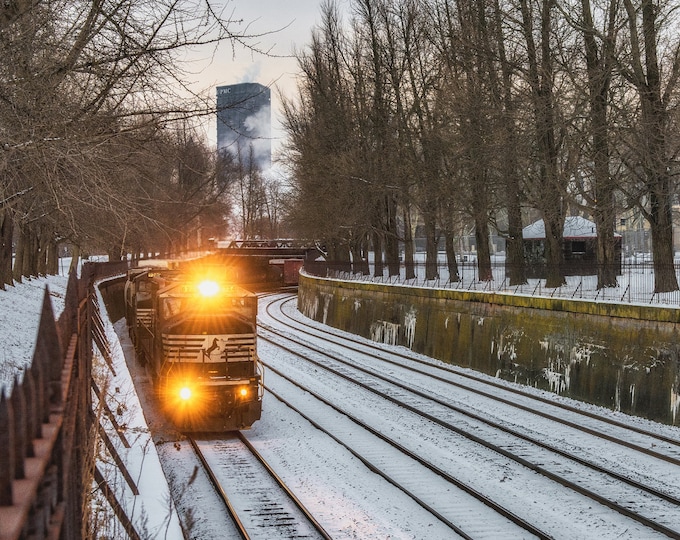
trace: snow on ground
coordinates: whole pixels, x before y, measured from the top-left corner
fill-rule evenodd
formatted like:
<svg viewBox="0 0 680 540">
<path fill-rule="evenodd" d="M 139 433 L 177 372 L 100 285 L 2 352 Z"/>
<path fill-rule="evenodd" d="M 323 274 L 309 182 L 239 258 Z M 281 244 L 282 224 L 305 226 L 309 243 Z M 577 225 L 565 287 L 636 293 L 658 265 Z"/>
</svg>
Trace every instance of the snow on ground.
<svg viewBox="0 0 680 540">
<path fill-rule="evenodd" d="M 103 358 L 95 351 L 95 377 L 102 392 L 106 394 L 106 401 L 130 446 L 126 448 L 117 428 L 102 414 L 102 423 L 139 491 L 139 495 L 135 496 L 119 470 L 112 461 L 109 454 L 102 447 L 98 465 L 104 477 L 115 491 L 118 498 L 142 538 L 161 538 L 167 540 L 180 540 L 184 537 L 165 476 L 162 469 L 156 447 L 153 441 L 115 329 L 107 314 L 102 313 L 107 341 L 111 347 L 111 357 L 115 374 L 111 372 Z M 104 302 L 97 289 L 99 304 L 104 309 Z M 112 534 L 110 538 L 118 538 L 119 534 Z"/>
<path fill-rule="evenodd" d="M 134 497 L 118 470 L 111 466 L 111 456 L 102 454 L 98 466 L 137 529 L 146 538 L 162 538 L 166 540 L 179 540 L 184 537 L 174 508 L 170 501 L 169 489 L 161 468 L 156 448 L 152 441 L 117 338 L 107 314 L 102 313 L 106 334 L 112 349 L 112 358 L 116 377 L 107 369 L 101 355 L 95 354 L 99 384 L 102 391 L 106 391 L 108 407 L 116 414 L 118 423 L 125 426 L 124 432 L 132 448 L 126 448 L 106 418 L 102 417 L 102 424 L 106 426 L 109 436 L 138 487 L 141 495 Z M 21 378 L 25 369 L 31 365 L 45 291 L 49 291 L 51 303 L 56 317 L 63 311 L 68 277 L 62 275 L 26 279 L 0 292 L 0 386 L 9 395 L 15 377 Z M 100 508 L 110 511 L 107 503 L 100 497 L 93 507 L 95 511 Z M 120 530 L 114 530 L 112 538 L 120 538 Z M 100 297 L 100 307 L 105 305 Z"/>
<path fill-rule="evenodd" d="M 526 284 L 517 286 L 510 285 L 506 274 L 505 255 L 501 253 L 491 256 L 492 281 L 480 281 L 475 252 L 463 254 L 458 262 L 459 281 L 451 281 L 444 253 L 440 252 L 438 256 L 437 271 L 438 277 L 433 280 L 425 280 L 425 254 L 419 251 L 415 256 L 415 278 L 406 279 L 404 263 L 400 264 L 400 274 L 393 276 L 383 275 L 375 276 L 372 256 L 369 254 L 370 274 L 335 271 L 332 275 L 343 280 L 348 280 L 395 284 L 406 286 L 476 291 L 529 296 L 544 296 L 596 302 L 628 303 L 640 305 L 660 305 L 680 308 L 680 291 L 661 293 L 654 293 L 654 272 L 651 259 L 644 254 L 634 255 L 626 258 L 623 262 L 620 275 L 617 276 L 617 286 L 597 289 L 597 275 L 565 275 L 566 284 L 558 288 L 544 288 L 545 278 L 529 278 Z M 680 257 L 676 254 L 675 261 L 677 278 L 680 282 Z"/>
<path fill-rule="evenodd" d="M 495 483 L 503 483 L 503 488 L 498 490 L 498 497 L 510 497 L 508 504 L 512 504 L 512 497 L 536 516 L 555 516 L 550 524 L 551 533 L 560 538 L 650 538 L 627 529 L 623 519 L 619 522 L 612 515 L 597 519 L 598 508 L 589 501 L 579 506 L 575 503 L 579 497 L 573 496 L 574 502 L 567 502 L 572 496 L 555 489 L 529 472 L 505 463 L 500 459 L 484 464 L 482 459 L 485 452 L 477 450 L 466 452 L 467 442 L 458 447 L 453 436 L 450 440 L 441 438 L 435 428 L 429 436 L 424 422 L 417 419 L 411 429 L 405 429 L 406 436 L 402 442 L 410 445 L 411 434 L 418 433 L 418 454 L 432 460 L 443 448 L 446 461 L 461 461 L 455 469 L 459 475 L 468 475 L 468 483 L 482 485 L 487 482 L 491 490 L 479 489 L 485 493 L 492 493 Z M 614 464 L 612 470 L 623 469 L 625 453 L 614 452 L 607 444 L 594 438 L 584 437 L 579 440 L 566 428 L 554 433 L 550 433 L 551 426 L 539 427 L 543 420 L 534 418 L 530 415 L 519 415 L 517 411 L 498 404 L 491 404 L 485 399 L 475 404 L 477 398 L 472 398 L 462 390 L 449 398 L 453 401 L 459 401 L 462 408 L 476 407 L 485 414 L 499 418 L 507 414 L 506 422 L 509 426 L 516 422 L 521 428 L 533 433 L 543 433 L 544 440 L 553 442 L 555 447 L 566 447 L 591 448 L 590 453 L 610 460 Z M 376 404 L 360 403 L 360 393 L 350 392 L 342 385 L 335 386 L 331 379 L 327 379 L 312 366 L 304 367 L 304 362 L 299 363 L 306 371 L 294 369 L 291 361 L 286 362 L 274 356 L 276 350 L 260 341 L 259 352 L 263 358 L 296 380 L 306 378 L 305 386 L 313 386 L 312 381 L 319 381 L 316 391 L 335 403 L 341 403 L 343 392 L 349 396 L 342 408 L 357 404 L 357 410 L 353 413 L 359 418 L 363 413 L 368 418 L 377 417 L 388 418 L 389 413 L 380 413 Z M 522 387 L 526 391 L 563 403 L 623 421 L 638 424 L 652 431 L 658 430 L 677 440 L 678 428 L 658 424 L 534 389 Z M 304 340 L 314 345 L 317 349 L 342 356 L 344 350 L 324 334 L 320 336 L 305 335 Z M 650 474 L 652 478 L 670 479 L 665 488 L 672 493 L 678 481 L 672 478 L 679 472 L 664 464 Z M 289 301 L 284 310 L 289 316 L 326 332 L 328 327 L 304 317 L 296 310 L 295 301 Z M 263 420 L 254 426 L 252 434 L 257 436 L 262 432 L 263 442 L 269 435 L 269 426 L 266 431 L 260 432 L 273 413 L 269 407 L 263 415 Z M 373 359 L 364 360 L 357 349 L 350 353 L 352 363 L 369 369 L 374 363 Z M 520 387 L 518 385 L 482 375 L 470 370 L 455 368 L 456 372 L 467 372 L 509 388 Z M 408 416 L 405 412 L 394 419 L 394 433 L 407 426 Z M 396 534 L 394 538 L 441 538 L 421 533 L 422 529 L 415 528 L 419 533 L 413 536 Z M 408 523 L 401 523 L 398 515 L 393 518 L 396 530 L 407 531 Z M 430 382 L 426 389 L 442 396 L 447 392 L 446 387 L 440 390 Z M 384 346 L 385 351 L 396 350 L 409 355 L 413 354 L 407 348 Z M 264 310 L 260 308 L 260 317 L 265 326 L 276 324 L 268 320 Z M 639 467 L 644 461 L 636 458 L 631 474 L 642 472 Z M 355 335 L 331 328 L 332 335 L 344 335 L 356 339 Z M 418 378 L 409 373 L 404 383 L 410 385 Z M 421 355 L 413 355 L 437 365 L 441 363 Z M 269 386 L 276 386 L 270 371 L 267 379 Z M 345 472 L 345 467 L 341 466 L 336 468 L 340 478 Z M 282 453 L 281 457 L 291 463 L 292 458 Z M 396 369 L 390 368 L 390 375 L 396 378 Z M 298 438 L 304 437 L 303 432 L 297 428 Z M 479 427 L 469 428 L 477 435 Z M 600 527 L 597 535 L 592 534 L 596 527 Z M 500 471 L 492 472 L 500 465 Z M 338 396 L 332 396 L 337 390 Z M 647 531 L 641 534 L 651 534 Z"/>
<path fill-rule="evenodd" d="M 4 389 L 6 394 L 10 394 L 15 376 L 22 379 L 25 368 L 31 365 L 46 287 L 49 291 L 52 307 L 57 318 L 64 308 L 65 294 L 68 280 L 67 276 L 49 276 L 22 280 L 23 282 L 7 287 L 5 291 L 0 291 L 0 389 Z"/>
<path fill-rule="evenodd" d="M 0 391 L 5 388 L 6 394 L 10 392 L 15 376 L 21 378 L 25 368 L 31 365 L 45 291 L 49 290 L 50 298 L 55 317 L 58 318 L 64 308 L 66 290 L 68 283 L 68 275 L 71 262 L 71 257 L 60 259 L 58 275 L 23 278 L 22 282 L 14 282 L 14 286 L 6 286 L 6 290 L 0 290 Z M 105 260 L 105 256 L 91 260 Z"/>
</svg>

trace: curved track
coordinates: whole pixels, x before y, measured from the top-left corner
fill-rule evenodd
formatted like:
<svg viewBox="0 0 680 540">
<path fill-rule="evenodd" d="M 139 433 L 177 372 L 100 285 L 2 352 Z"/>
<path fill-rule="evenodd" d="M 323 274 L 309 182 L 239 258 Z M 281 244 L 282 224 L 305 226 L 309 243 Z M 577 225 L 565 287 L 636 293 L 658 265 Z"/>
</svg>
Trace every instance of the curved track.
<svg viewBox="0 0 680 540">
<path fill-rule="evenodd" d="M 356 386 L 362 395 L 380 399 L 383 407 L 396 407 L 421 420 L 411 420 L 416 425 L 425 421 L 433 426 L 423 435 L 463 438 L 468 452 L 471 444 L 483 448 L 478 453 L 485 460 L 501 460 L 504 467 L 510 461 L 542 476 L 544 481 L 563 486 L 569 497 L 578 497 L 577 504 L 600 505 L 637 523 L 641 530 L 680 539 L 680 499 L 673 479 L 680 478 L 680 440 L 532 392 L 392 348 L 387 352 L 382 347 L 343 333 L 329 332 L 298 317 L 289 317 L 283 307 L 295 297 L 279 296 L 268 304 L 260 338 L 312 367 L 317 377 L 338 384 Z M 311 384 L 302 384 L 271 364 L 268 370 L 283 380 L 280 384 L 295 385 L 383 442 L 399 449 L 399 453 L 438 476 L 512 525 L 538 537 L 548 538 L 557 536 L 549 527 L 535 523 L 515 505 L 496 501 L 498 493 L 486 493 L 442 466 L 428 461 L 386 433 L 395 427 L 373 426 L 345 407 L 337 405 Z M 463 537 L 474 537 L 475 525 L 450 519 L 449 515 L 433 507 L 433 513 Z M 359 453 L 354 442 L 331 435 L 404 492 L 409 490 Z M 611 455 L 596 455 L 604 445 L 611 450 Z M 297 409 L 317 425 L 314 416 Z M 638 465 L 620 467 L 622 461 Z M 413 496 L 423 506 L 422 500 L 415 492 Z"/>
</svg>

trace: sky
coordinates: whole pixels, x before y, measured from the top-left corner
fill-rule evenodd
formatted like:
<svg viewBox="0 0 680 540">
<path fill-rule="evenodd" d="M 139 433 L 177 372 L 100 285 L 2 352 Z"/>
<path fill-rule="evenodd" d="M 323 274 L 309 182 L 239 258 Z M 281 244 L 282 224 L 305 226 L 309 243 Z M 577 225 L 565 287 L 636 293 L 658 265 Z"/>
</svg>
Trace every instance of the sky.
<svg viewBox="0 0 680 540">
<path fill-rule="evenodd" d="M 279 149 L 283 135 L 279 119 L 280 105 L 279 92 L 292 98 L 296 87 L 297 62 L 293 55 L 295 51 L 303 50 L 310 41 L 313 28 L 320 21 L 320 7 L 322 0 L 222 0 L 217 3 L 224 7 L 223 18 L 235 21 L 242 20 L 242 23 L 234 23 L 229 27 L 235 31 L 254 35 L 263 34 L 252 42 L 260 50 L 270 51 L 271 55 L 257 54 L 240 47 L 233 50 L 229 43 L 222 43 L 213 56 L 213 47 L 194 51 L 186 57 L 191 61 L 190 67 L 195 89 L 211 89 L 214 97 L 214 87 L 245 82 L 256 82 L 272 88 L 272 145 L 274 154 Z M 216 120 L 212 118 L 204 126 L 210 144 L 216 144 Z M 337 0 L 340 6 L 346 6 L 349 0 Z"/>
</svg>

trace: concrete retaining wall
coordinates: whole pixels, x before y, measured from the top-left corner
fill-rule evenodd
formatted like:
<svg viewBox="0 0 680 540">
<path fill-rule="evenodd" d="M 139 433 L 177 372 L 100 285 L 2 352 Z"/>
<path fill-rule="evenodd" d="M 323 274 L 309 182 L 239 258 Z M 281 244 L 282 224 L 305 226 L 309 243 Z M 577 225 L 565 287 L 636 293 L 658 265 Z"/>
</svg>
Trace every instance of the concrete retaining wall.
<svg viewBox="0 0 680 540">
<path fill-rule="evenodd" d="M 670 424 L 680 424 L 680 310 L 676 309 L 463 291 L 441 290 L 333 280 L 301 275 L 298 293 L 298 309 L 311 319 L 381 342 L 400 345 L 446 362 L 577 399 Z"/>
</svg>

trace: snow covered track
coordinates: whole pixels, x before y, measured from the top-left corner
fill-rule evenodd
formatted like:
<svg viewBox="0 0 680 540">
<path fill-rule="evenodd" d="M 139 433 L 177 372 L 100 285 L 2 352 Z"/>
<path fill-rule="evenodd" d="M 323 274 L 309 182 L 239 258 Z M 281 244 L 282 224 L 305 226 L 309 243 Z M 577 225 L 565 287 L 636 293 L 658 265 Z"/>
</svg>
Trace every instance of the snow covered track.
<svg viewBox="0 0 680 540">
<path fill-rule="evenodd" d="M 461 538 L 493 538 L 501 535 L 505 538 L 526 538 L 526 531 L 542 539 L 551 538 L 539 530 L 473 490 L 442 470 L 422 459 L 408 449 L 354 417 L 345 413 L 318 395 L 286 378 L 288 382 L 308 392 L 317 400 L 347 418 L 336 417 L 327 425 L 316 420 L 313 411 L 318 411 L 318 404 L 312 401 L 305 406 L 299 407 L 267 388 L 270 392 L 313 425 L 348 450 L 374 472 L 405 493 L 424 509 L 451 529 L 452 533 Z M 436 493 L 447 493 L 451 498 L 444 502 L 437 500 Z M 352 424 L 362 427 L 367 433 L 357 432 Z M 484 504 L 499 514 L 489 514 Z M 420 489 L 423 483 L 427 484 L 426 491 Z"/>
<path fill-rule="evenodd" d="M 240 431 L 235 434 L 219 440 L 199 441 L 194 438 L 189 439 L 199 459 L 226 506 L 240 534 L 240 538 L 269 540 L 295 538 L 324 539 L 331 540 L 329 536 Z"/>
<path fill-rule="evenodd" d="M 620 415 L 529 389 L 525 389 L 415 355 L 405 349 L 381 346 L 328 328 L 300 316 L 289 297 L 266 298 L 267 309 L 260 309 L 262 358 L 277 358 L 268 372 L 267 385 L 319 425 L 333 417 L 332 428 L 341 421 L 338 411 L 393 440 L 454 479 L 535 527 L 534 535 L 556 538 L 629 538 L 680 537 L 680 503 L 677 487 L 680 483 L 680 429 Z M 464 525 L 460 530 L 474 538 L 495 537 L 490 531 L 475 530 Z M 351 435 L 342 438 L 352 449 L 358 438 L 355 424 Z M 319 400 L 320 396 L 337 410 L 323 412 Z M 438 491 L 440 500 L 453 497 L 449 487 Z M 292 381 L 311 392 L 302 398 Z M 264 338 L 272 340 L 276 345 L 263 344 Z M 288 352 L 275 351 L 282 344 Z M 394 450 L 387 461 L 395 461 Z M 507 530 L 496 536 L 508 537 Z"/>
</svg>

